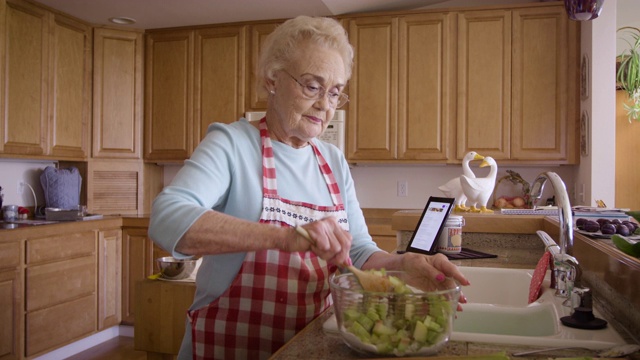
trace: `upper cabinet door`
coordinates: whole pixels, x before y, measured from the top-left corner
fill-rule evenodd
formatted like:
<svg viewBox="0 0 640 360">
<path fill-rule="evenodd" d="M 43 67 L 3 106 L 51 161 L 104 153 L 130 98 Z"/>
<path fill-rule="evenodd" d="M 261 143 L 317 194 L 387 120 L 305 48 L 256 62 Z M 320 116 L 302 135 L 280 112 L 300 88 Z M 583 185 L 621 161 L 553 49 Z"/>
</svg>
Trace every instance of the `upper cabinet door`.
<svg viewBox="0 0 640 360">
<path fill-rule="evenodd" d="M 145 96 L 145 160 L 181 161 L 189 157 L 192 148 L 193 118 L 192 100 L 193 78 L 193 53 L 194 33 L 193 29 L 177 31 L 150 33 L 146 39 Z"/>
<path fill-rule="evenodd" d="M 6 11 L 6 29 L 4 41 L 6 52 L 4 72 L 4 97 L 0 101 L 4 102 L 2 117 L 2 125 L 4 132 L 1 145 L 4 153 L 20 155 L 46 155 L 48 151 L 47 141 L 48 125 L 47 116 L 48 112 L 47 87 L 49 72 L 49 15 L 46 11 L 21 0 L 8 0 Z"/>
<path fill-rule="evenodd" d="M 245 26 L 229 26 L 197 30 L 195 34 L 194 97 L 194 148 L 206 136 L 208 125 L 214 122 L 230 123 L 238 120 L 243 115 L 244 107 L 245 79 L 243 75 L 245 67 Z"/>
<path fill-rule="evenodd" d="M 398 159 L 410 160 L 447 160 L 449 151 L 448 146 L 451 142 L 449 138 L 453 128 L 450 124 L 452 109 L 452 90 L 453 62 L 451 49 L 451 14 L 435 13 L 400 17 L 399 22 L 399 62 L 398 111 Z"/>
<path fill-rule="evenodd" d="M 510 155 L 511 93 L 511 13 L 505 10 L 470 11 L 458 14 L 458 55 L 457 92 L 458 96 L 457 117 L 457 159 L 462 159 L 468 151 L 475 151 L 485 156 L 491 156 L 497 160 L 508 159 Z"/>
<path fill-rule="evenodd" d="M 348 92 L 351 100 L 348 106 L 347 157 L 350 161 L 367 160 L 392 160 L 397 158 L 398 44 L 398 18 L 381 16 L 375 17 L 354 18 L 349 21 L 349 38 L 355 50 L 354 69 L 348 88 Z"/>
<path fill-rule="evenodd" d="M 94 69 L 93 92 L 93 149 L 92 158 L 121 158 L 140 159 L 142 151 L 142 135 L 143 121 L 142 117 L 143 95 L 143 38 L 141 32 L 96 28 L 94 32 Z"/>
<path fill-rule="evenodd" d="M 91 113 L 91 52 L 92 48 L 91 27 L 59 15 L 55 15 L 52 22 L 51 61 L 51 80 L 49 84 L 49 112 L 51 121 L 49 131 L 50 156 L 61 159 L 69 158 L 74 159 L 86 159 L 89 150 Z"/>
<path fill-rule="evenodd" d="M 268 92 L 262 87 L 258 86 L 258 81 L 256 71 L 261 48 L 267 36 L 273 32 L 280 22 L 273 23 L 268 23 L 249 25 L 249 41 L 250 56 L 248 60 L 247 79 L 247 91 L 248 93 L 246 110 L 265 110 L 267 107 Z"/>
<path fill-rule="evenodd" d="M 559 6 L 539 8 L 513 10 L 513 69 L 511 158 L 515 160 L 568 160 L 568 150 L 573 146 L 567 146 L 568 132 L 574 133 L 574 129 L 569 129 L 569 124 L 576 124 L 573 120 L 569 121 L 568 103 L 575 100 L 568 88 L 568 76 L 577 71 L 569 70 L 575 66 L 575 62 L 569 67 L 568 19 L 563 8 Z"/>
</svg>

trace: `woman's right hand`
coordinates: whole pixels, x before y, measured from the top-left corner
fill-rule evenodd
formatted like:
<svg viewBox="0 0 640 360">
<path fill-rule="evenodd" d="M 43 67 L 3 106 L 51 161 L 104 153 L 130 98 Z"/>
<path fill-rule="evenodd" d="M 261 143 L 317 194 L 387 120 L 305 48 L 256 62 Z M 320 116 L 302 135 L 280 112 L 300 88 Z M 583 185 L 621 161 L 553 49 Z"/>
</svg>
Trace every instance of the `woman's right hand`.
<svg viewBox="0 0 640 360">
<path fill-rule="evenodd" d="M 351 234 L 340 227 L 339 223 L 335 217 L 327 217 L 301 226 L 308 234 L 310 239 L 306 238 L 293 229 L 296 234 L 295 240 L 287 242 L 285 251 L 295 252 L 296 251 L 311 251 L 324 260 L 331 264 L 340 265 L 350 263 L 349 255 L 352 239 Z"/>
</svg>

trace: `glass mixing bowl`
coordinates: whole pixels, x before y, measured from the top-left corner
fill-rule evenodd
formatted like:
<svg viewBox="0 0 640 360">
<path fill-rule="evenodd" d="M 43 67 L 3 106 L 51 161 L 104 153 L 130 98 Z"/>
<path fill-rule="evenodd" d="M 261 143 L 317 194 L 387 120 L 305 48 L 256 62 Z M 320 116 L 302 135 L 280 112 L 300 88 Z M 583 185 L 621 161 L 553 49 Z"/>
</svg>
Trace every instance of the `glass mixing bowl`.
<svg viewBox="0 0 640 360">
<path fill-rule="evenodd" d="M 435 354 L 449 341 L 460 294 L 460 286 L 447 290 L 425 292 L 409 286 L 413 293 L 381 292 L 368 292 L 363 290 L 355 276 L 351 273 L 335 274 L 329 280 L 339 332 L 344 342 L 357 352 L 368 355 L 422 356 Z M 387 276 L 393 276 L 405 283 L 410 283 L 405 272 L 397 271 L 386 271 Z"/>
</svg>

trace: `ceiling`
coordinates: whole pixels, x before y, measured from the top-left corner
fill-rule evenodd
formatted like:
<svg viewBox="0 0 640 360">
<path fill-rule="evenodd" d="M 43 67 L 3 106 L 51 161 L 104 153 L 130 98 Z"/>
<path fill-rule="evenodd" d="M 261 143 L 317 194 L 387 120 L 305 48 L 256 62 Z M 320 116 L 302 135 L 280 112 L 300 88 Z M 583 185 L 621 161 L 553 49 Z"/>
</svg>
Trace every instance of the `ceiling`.
<svg viewBox="0 0 640 360">
<path fill-rule="evenodd" d="M 163 28 L 235 22 L 287 18 L 303 15 L 316 16 L 328 16 L 359 12 L 414 9 L 445 2 L 449 0 L 34 0 L 37 2 L 96 25 L 110 25 L 108 19 L 114 17 L 127 17 L 137 20 L 131 28 L 144 29 Z"/>
<path fill-rule="evenodd" d="M 151 29 L 263 20 L 291 18 L 299 15 L 320 16 L 329 16 L 376 11 L 409 10 L 425 8 L 437 8 L 467 6 L 479 6 L 535 2 L 552 0 L 32 0 L 95 25 L 112 25 L 108 19 L 114 17 L 127 17 L 135 19 L 137 23 L 127 26 L 137 29 Z M 618 0 L 618 20 L 627 26 L 638 27 L 637 15 L 640 11 L 640 0 Z"/>
</svg>

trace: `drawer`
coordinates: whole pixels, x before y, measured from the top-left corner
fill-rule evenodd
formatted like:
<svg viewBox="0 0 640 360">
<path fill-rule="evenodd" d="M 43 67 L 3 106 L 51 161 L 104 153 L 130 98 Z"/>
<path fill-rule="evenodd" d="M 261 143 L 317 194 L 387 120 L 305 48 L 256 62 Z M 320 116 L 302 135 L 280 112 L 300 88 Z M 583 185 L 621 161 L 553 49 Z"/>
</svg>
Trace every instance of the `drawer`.
<svg viewBox="0 0 640 360">
<path fill-rule="evenodd" d="M 86 232 L 62 235 L 43 238 L 29 239 L 26 245 L 26 260 L 27 264 L 32 264 L 59 260 L 67 258 L 75 257 L 92 254 L 96 253 L 96 235 L 95 231 L 88 231 Z"/>
<path fill-rule="evenodd" d="M 96 298 L 95 294 L 90 296 L 84 297 L 67 303 L 30 313 L 26 315 L 26 355 L 31 356 L 69 343 L 94 332 L 97 325 Z"/>
<path fill-rule="evenodd" d="M 4 243 L 0 244 L 0 270 L 11 269 L 17 268 L 20 264 L 20 242 L 13 242 L 9 243 Z"/>
<path fill-rule="evenodd" d="M 83 296 L 96 293 L 97 266 L 95 256 L 91 256 L 77 258 L 59 262 L 28 267 L 26 271 L 26 310 L 30 311 L 58 304 Z"/>
</svg>

